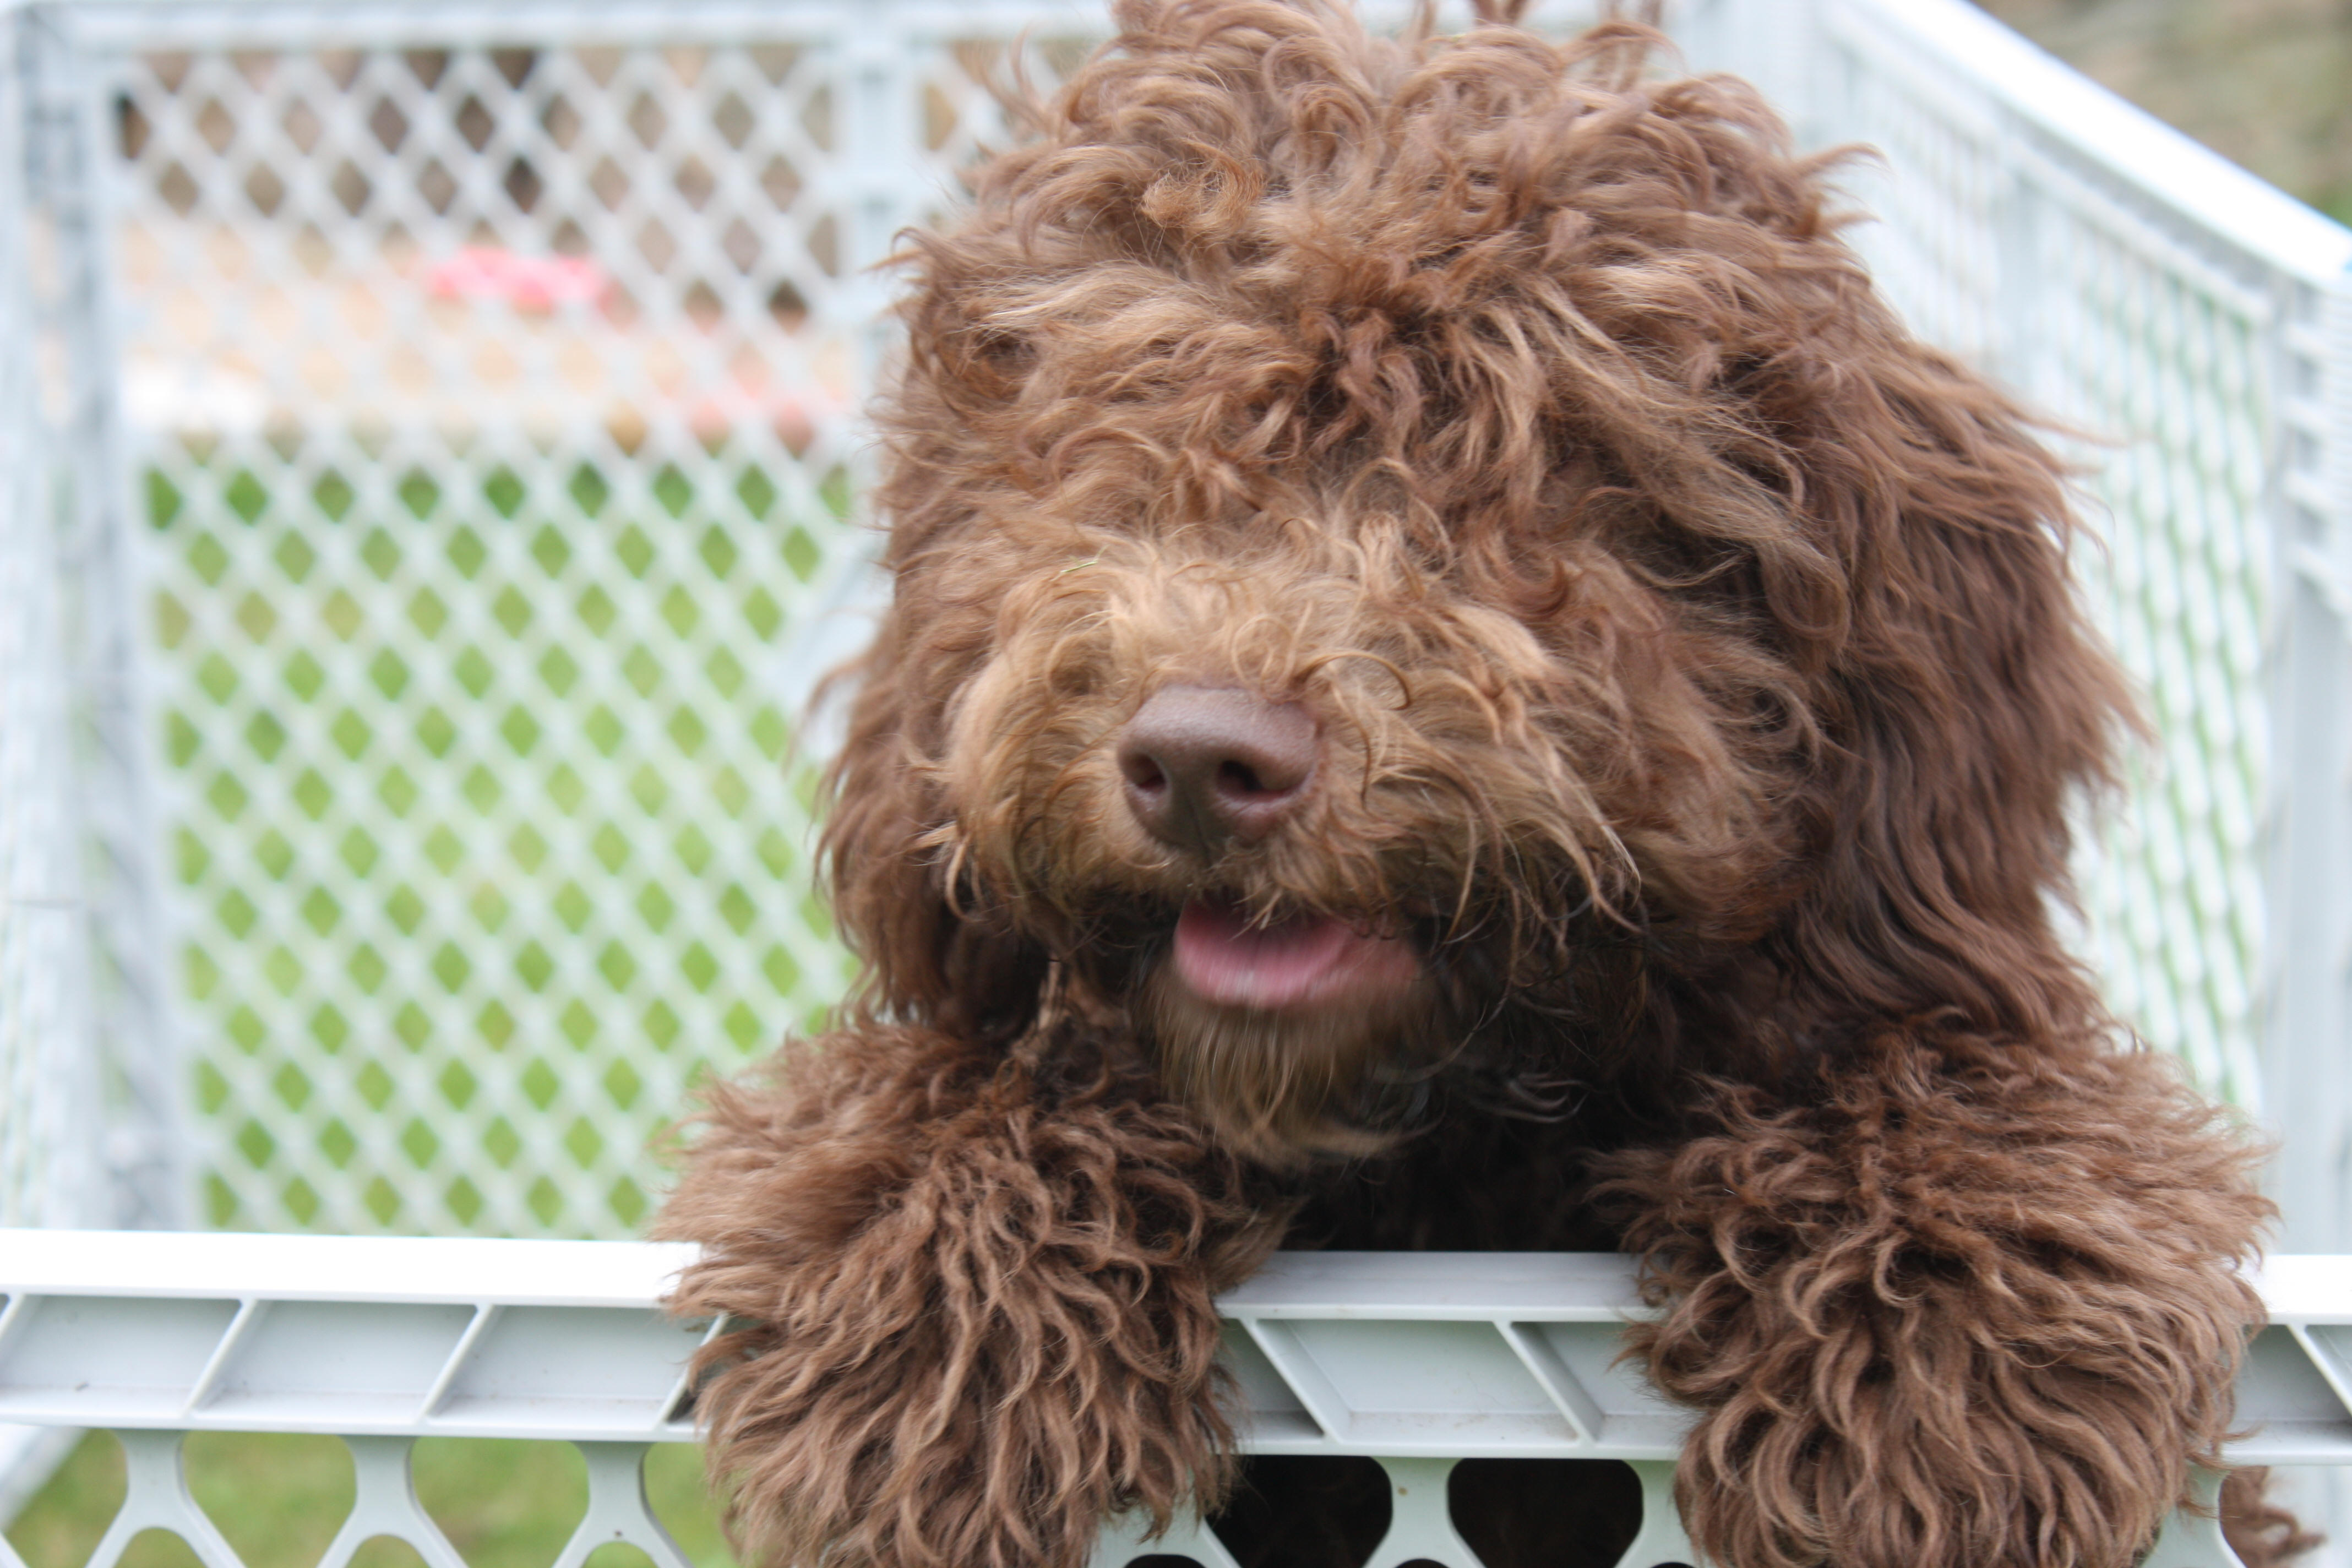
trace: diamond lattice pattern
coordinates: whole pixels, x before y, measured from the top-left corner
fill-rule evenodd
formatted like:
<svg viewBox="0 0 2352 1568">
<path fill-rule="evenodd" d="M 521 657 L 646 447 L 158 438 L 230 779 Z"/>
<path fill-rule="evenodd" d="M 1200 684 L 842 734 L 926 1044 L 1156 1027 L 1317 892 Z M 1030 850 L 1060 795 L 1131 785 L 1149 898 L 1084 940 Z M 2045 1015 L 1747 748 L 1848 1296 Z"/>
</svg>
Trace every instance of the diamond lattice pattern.
<svg viewBox="0 0 2352 1568">
<path fill-rule="evenodd" d="M 161 739 L 171 910 L 200 1131 L 201 1218 L 239 1227 L 578 1235 L 626 1234 L 646 1217 L 661 1180 L 649 1143 L 706 1071 L 732 1069 L 834 1002 L 849 973 L 809 886 L 811 771 L 793 728 L 819 666 L 854 647 L 871 578 L 854 504 L 881 283 L 862 275 L 898 224 L 923 217 L 995 121 L 980 77 L 1003 51 L 970 41 L 900 39 L 860 79 L 835 38 L 782 37 L 727 47 L 226 51 L 116 59 L 111 237 L 124 316 L 122 381 L 149 556 L 148 684 Z M 878 158 L 896 159 L 883 186 L 856 177 Z"/>
<path fill-rule="evenodd" d="M 2263 897 L 2261 843 L 2270 749 L 2263 637 L 2269 610 L 2266 488 L 2272 448 L 2271 367 L 2276 353 L 2274 300 L 2260 269 L 2189 245 L 2070 163 L 1961 100 L 1930 66 L 1857 35 L 1840 39 L 1825 77 L 1850 84 L 1852 95 L 1832 108 L 1834 138 L 1864 140 L 1884 151 L 1884 174 L 1855 170 L 1855 192 L 1880 218 L 1856 235 L 1877 276 L 1921 334 L 1986 367 L 2090 438 L 2057 437 L 2084 474 L 2084 513 L 2100 542 L 2075 554 L 2093 611 L 2138 689 L 2153 743 L 2127 748 L 2123 795 L 2102 805 L 2083 858 L 2084 952 L 2117 1010 L 2155 1046 L 2180 1055 L 2206 1087 L 2256 1110 Z"/>
</svg>

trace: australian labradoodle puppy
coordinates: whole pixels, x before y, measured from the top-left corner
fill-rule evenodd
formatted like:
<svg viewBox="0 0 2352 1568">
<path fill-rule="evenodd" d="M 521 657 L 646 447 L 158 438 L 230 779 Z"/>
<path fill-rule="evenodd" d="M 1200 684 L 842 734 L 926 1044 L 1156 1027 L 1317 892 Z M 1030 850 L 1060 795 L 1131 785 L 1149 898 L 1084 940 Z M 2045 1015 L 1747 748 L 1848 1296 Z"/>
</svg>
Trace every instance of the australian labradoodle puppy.
<svg viewBox="0 0 2352 1568">
<path fill-rule="evenodd" d="M 1656 78 L 1650 35 L 1612 24 L 1561 47 L 1494 13 L 1462 37 L 1372 38 L 1336 0 L 1124 0 L 1120 33 L 984 171 L 958 227 L 913 238 L 908 361 L 882 409 L 895 604 L 863 664 L 827 835 L 835 908 L 867 976 L 836 1028 L 717 1093 L 665 1230 L 708 1244 L 675 1305 L 731 1317 L 701 1400 L 748 1544 L 803 1568 L 1073 1568 L 1109 1513 L 1223 1505 L 1236 1478 L 1213 1301 L 1279 1247 L 1622 1249 L 1639 1258 L 1661 1314 L 1628 1336 L 1651 1381 L 1695 1414 L 1679 1496 L 1694 1540 L 1729 1568 L 2125 1568 L 2225 1434 L 2242 1339 L 2261 1310 L 2240 1270 L 2264 1217 L 2237 1131 L 2119 1032 L 2051 926 L 2067 886 L 2069 796 L 2102 778 L 2126 699 L 2070 595 L 2063 478 L 2004 395 L 1904 331 L 1839 238 L 1822 169 L 1738 82 Z M 1244 1558 L 1351 1564 L 1346 1489 L 1297 1485 L 1279 1542 L 1247 1495 L 1228 1517 Z"/>
</svg>

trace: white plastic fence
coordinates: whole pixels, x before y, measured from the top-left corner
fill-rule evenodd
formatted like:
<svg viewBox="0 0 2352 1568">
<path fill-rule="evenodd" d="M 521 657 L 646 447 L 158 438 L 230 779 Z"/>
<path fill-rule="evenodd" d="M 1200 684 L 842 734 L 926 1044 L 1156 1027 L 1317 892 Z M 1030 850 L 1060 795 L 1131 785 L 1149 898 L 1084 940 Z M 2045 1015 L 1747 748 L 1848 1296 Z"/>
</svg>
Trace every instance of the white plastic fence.
<svg viewBox="0 0 2352 1568">
<path fill-rule="evenodd" d="M 639 1468 L 647 1444 L 692 1438 L 684 1363 L 708 1328 L 665 1320 L 654 1304 L 690 1249 L 627 1243 L 47 1232 L 0 1232 L 0 1420 L 113 1428 L 125 1443 L 129 1493 L 89 1567 L 111 1568 L 134 1536 L 158 1527 L 186 1541 L 206 1568 L 240 1568 L 237 1555 L 191 1498 L 180 1473 L 180 1436 L 188 1430 L 295 1431 L 340 1435 L 354 1454 L 356 1501 L 320 1563 L 341 1568 L 362 1542 L 381 1534 L 413 1543 L 430 1568 L 463 1568 L 463 1560 L 416 1501 L 406 1473 L 410 1443 L 436 1434 L 571 1440 L 586 1459 L 589 1503 L 557 1565 L 576 1568 L 597 1545 L 625 1540 L 668 1568 L 687 1563 L 645 1502 Z M 1391 1479 L 1391 1524 L 1365 1568 L 1479 1568 L 1448 1510 L 1446 1474 L 1465 1458 L 1623 1459 L 1643 1483 L 1643 1523 L 1619 1568 L 1654 1568 L 1696 1560 L 1670 1504 L 1673 1461 L 1685 1421 L 1615 1357 L 1621 1324 L 1638 1310 L 1629 1260 L 1609 1255 L 1286 1253 L 1221 1303 L 1253 1452 L 1373 1457 Z M 2289 1465 L 2352 1460 L 2352 1258 L 2273 1258 L 2261 1280 L 2272 1314 L 2240 1381 L 2239 1415 L 2255 1431 L 2231 1451 L 2242 1462 Z M 1213 1532 L 1192 1523 L 1154 1542 L 1114 1526 L 1096 1552 L 1095 1568 L 1164 1552 L 1208 1568 L 1234 1568 Z M 2145 1568 L 2233 1568 L 2210 1518 L 2174 1518 Z"/>
<path fill-rule="evenodd" d="M 0 1217 L 374 1230 L 617 1235 L 639 1223 L 661 1178 L 646 1145 L 699 1073 L 758 1052 L 836 995 L 845 971 L 806 885 L 806 769 L 786 761 L 814 672 L 856 641 L 867 576 L 856 412 L 880 353 L 886 281 L 864 272 L 898 226 L 934 212 L 997 122 L 984 87 L 1025 28 L 1032 77 L 1049 81 L 1104 26 L 1094 3 L 363 4 L 330 0 L 64 0 L 1 12 L 0 270 L 0 436 L 24 453 L 0 527 Z M 2086 949 L 2151 1039 L 2284 1125 L 2290 1245 L 2344 1247 L 2352 936 L 2351 710 L 2352 237 L 2050 63 L 1956 0 L 1691 0 L 1671 15 L 1697 60 L 1757 77 L 1813 142 L 1861 138 L 1886 148 L 1887 172 L 1852 178 L 1884 219 L 1858 235 L 1919 327 L 2120 444 L 2094 452 L 2110 543 L 2085 562 L 2162 737 L 2095 867 Z"/>
<path fill-rule="evenodd" d="M 89 1219 L 370 1230 L 625 1235 L 642 1223 L 659 1176 L 646 1146 L 702 1071 L 735 1067 L 838 996 L 844 962 L 807 890 L 807 762 L 791 765 L 793 729 L 815 674 L 856 643 L 867 579 L 856 411 L 872 381 L 887 284 L 866 272 L 900 226 L 931 213 L 996 116 L 981 81 L 1023 26 L 1048 79 L 1055 45 L 1051 5 L 289 5 L 93 1 L 0 13 L 39 104 L 23 121 L 38 175 L 22 215 L 41 243 L 11 356 L 44 376 L 46 401 L 12 410 L 49 458 L 55 507 L 12 510 L 7 635 L 42 644 L 8 671 L 9 883 L 0 948 L 41 1004 L 0 1014 L 0 1071 L 31 1090 L 0 1103 L 0 1201 L 16 1218 L 47 1215 L 33 1194 L 91 1188 L 58 1162 L 110 1160 L 115 1191 Z M 43 946 L 80 937 L 92 952 L 68 964 Z"/>
<path fill-rule="evenodd" d="M 100 1112 L 96 1059 L 88 1050 L 90 989 L 77 850 L 81 839 L 75 809 L 70 693 L 62 676 L 68 607 L 58 601 L 63 541 L 51 527 L 36 424 L 26 276 L 26 126 L 16 30 L 0 29 L 0 345 L 18 345 L 0 354 L 0 1225 L 100 1223 L 116 1218 L 110 1205 L 84 1206 L 106 1186 L 96 1168 Z"/>
<path fill-rule="evenodd" d="M 2182 1054 L 2207 1085 L 2264 1114 L 2284 1134 L 2273 1187 L 2287 1213 L 2283 1244 L 2312 1251 L 2352 1247 L 2352 234 L 2086 80 L 1960 0 L 1698 0 L 1689 12 L 1694 59 L 1753 76 L 1813 146 L 1866 142 L 1882 155 L 1846 178 L 1860 205 L 1878 216 L 1854 232 L 1880 282 L 1924 336 L 1985 367 L 2092 439 L 2073 444 L 2104 547 L 2079 559 L 2097 612 L 2144 694 L 2157 738 L 2086 858 L 2084 952 L 2121 1010 L 2156 1046 Z"/>
</svg>

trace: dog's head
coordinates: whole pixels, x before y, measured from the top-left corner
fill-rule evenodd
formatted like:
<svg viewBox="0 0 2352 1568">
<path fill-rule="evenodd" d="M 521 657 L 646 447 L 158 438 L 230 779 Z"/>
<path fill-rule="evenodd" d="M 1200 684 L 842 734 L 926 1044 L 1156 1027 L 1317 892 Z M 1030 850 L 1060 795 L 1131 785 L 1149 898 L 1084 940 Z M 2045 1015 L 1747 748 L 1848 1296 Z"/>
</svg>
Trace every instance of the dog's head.
<svg viewBox="0 0 2352 1568">
<path fill-rule="evenodd" d="M 1736 81 L 1650 79 L 1654 38 L 1619 24 L 1563 47 L 1501 24 L 1453 38 L 1371 39 L 1333 0 L 1137 0 L 1118 38 L 1037 116 L 1026 143 L 987 166 L 961 227 L 915 240 L 909 363 L 885 406 L 895 605 L 866 664 L 828 835 L 839 916 L 870 966 L 866 1007 L 1010 1039 L 1071 1007 L 1135 1031 L 1169 1081 L 1235 1143 L 1268 1159 L 1363 1145 L 1382 1089 L 1475 1058 L 1528 1084 L 1705 1067 L 1761 1074 L 1906 1018 L 2026 1038 L 2083 1030 L 2093 1004 L 2048 929 L 2046 897 L 2063 889 L 2068 787 L 2100 773 L 2119 691 L 2068 596 L 2060 478 L 2003 396 L 1903 332 L 1837 236 L 1814 162 Z"/>
</svg>

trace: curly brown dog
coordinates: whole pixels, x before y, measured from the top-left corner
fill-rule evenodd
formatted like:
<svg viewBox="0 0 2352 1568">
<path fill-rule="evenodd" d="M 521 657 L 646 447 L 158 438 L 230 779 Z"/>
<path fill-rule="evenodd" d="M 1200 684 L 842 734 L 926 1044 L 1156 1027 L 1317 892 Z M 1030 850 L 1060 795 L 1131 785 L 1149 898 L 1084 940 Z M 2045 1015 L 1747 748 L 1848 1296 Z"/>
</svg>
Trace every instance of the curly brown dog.
<svg viewBox="0 0 2352 1568">
<path fill-rule="evenodd" d="M 708 1244 L 673 1305 L 737 1322 L 709 1352 L 701 1403 L 746 1548 L 804 1568 L 1074 1568 L 1114 1510 L 1217 1510 L 1237 1495 L 1213 1300 L 1279 1247 L 1621 1249 L 1638 1256 L 1661 1314 L 1628 1335 L 1655 1386 L 1696 1413 L 1679 1496 L 1693 1540 L 1731 1568 L 2124 1568 L 2224 1438 L 2242 1339 L 2262 1311 L 2241 1270 L 2265 1217 L 2241 1131 L 2119 1030 L 2051 925 L 2067 887 L 2069 798 L 2102 780 L 2126 698 L 2070 595 L 2063 477 L 2008 397 L 1904 331 L 1840 239 L 1823 174 L 1738 82 L 1652 79 L 1653 35 L 1612 23 L 1563 47 L 1520 28 L 1502 0 L 1465 37 L 1370 37 L 1337 0 L 1127 0 L 1119 35 L 983 172 L 961 226 L 912 240 L 909 361 L 882 409 L 895 604 L 863 665 L 827 834 L 835 910 L 866 972 L 838 1027 L 716 1094 L 664 1231 Z M 1243 1561 L 1354 1567 L 1349 1483 L 1265 1464 L 1223 1517 Z M 1497 1557 L 1606 1563 L 1631 1534 L 1603 1520 Z M 2241 1547 L 2284 1547 L 2293 1523 L 2245 1506 Z"/>
</svg>

